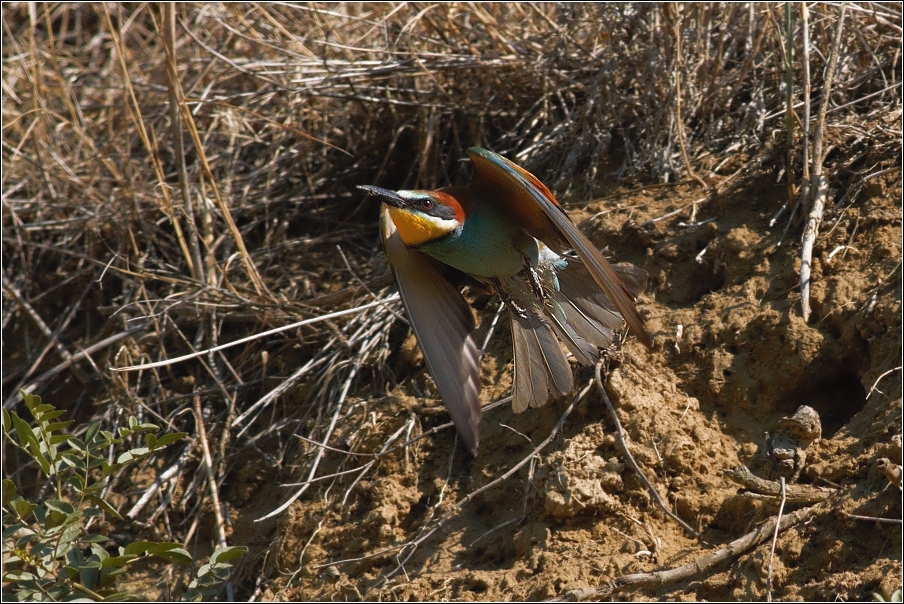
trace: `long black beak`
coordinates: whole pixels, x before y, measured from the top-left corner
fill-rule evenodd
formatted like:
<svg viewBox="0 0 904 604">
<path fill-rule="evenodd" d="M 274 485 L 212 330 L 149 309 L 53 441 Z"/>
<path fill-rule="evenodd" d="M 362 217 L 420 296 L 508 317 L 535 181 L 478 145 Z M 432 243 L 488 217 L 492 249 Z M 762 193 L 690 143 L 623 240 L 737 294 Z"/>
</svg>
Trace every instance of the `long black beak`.
<svg viewBox="0 0 904 604">
<path fill-rule="evenodd" d="M 396 192 L 378 187 L 367 185 L 359 185 L 357 188 L 367 193 L 383 202 L 393 206 L 401 208 L 405 206 L 407 202 L 400 196 Z"/>
</svg>

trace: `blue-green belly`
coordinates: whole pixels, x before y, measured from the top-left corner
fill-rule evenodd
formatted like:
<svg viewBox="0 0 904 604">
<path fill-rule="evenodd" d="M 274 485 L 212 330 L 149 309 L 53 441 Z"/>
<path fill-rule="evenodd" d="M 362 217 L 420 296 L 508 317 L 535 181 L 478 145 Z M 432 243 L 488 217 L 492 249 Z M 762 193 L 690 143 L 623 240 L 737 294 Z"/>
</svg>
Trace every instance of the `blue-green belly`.
<svg viewBox="0 0 904 604">
<path fill-rule="evenodd" d="M 465 273 L 481 277 L 500 277 L 517 274 L 524 266 L 525 257 L 535 265 L 538 257 L 537 241 L 524 233 L 520 226 L 511 222 L 490 207 L 471 211 L 462 229 L 433 242 L 422 245 L 419 249 L 440 261 Z"/>
</svg>

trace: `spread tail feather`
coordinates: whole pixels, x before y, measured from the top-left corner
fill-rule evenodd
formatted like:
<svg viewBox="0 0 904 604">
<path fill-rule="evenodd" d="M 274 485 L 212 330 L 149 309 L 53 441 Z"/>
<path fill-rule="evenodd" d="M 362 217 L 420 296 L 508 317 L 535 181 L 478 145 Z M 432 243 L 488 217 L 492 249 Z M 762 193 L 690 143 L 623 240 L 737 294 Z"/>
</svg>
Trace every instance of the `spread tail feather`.
<svg viewBox="0 0 904 604">
<path fill-rule="evenodd" d="M 529 407 L 543 406 L 549 398 L 563 396 L 573 389 L 573 380 L 570 366 L 553 331 L 535 312 L 528 310 L 525 318 L 515 311 L 510 311 L 512 319 L 512 332 L 514 348 L 514 378 L 513 409 L 515 413 L 521 413 Z"/>
<path fill-rule="evenodd" d="M 551 298 L 547 299 L 544 306 L 545 313 L 552 327 L 578 361 L 584 365 L 592 365 L 600 359 L 599 349 L 609 347 L 615 336 L 615 331 L 624 327 L 624 320 L 607 296 L 601 292 L 583 265 L 571 261 L 565 270 L 558 274 L 559 290 L 551 292 Z"/>
<path fill-rule="evenodd" d="M 569 363 L 559 343 L 559 339 L 582 365 L 592 365 L 600 359 L 600 350 L 609 346 L 615 338 L 615 333 L 625 327 L 625 320 L 609 297 L 601 291 L 589 272 L 582 263 L 571 261 L 545 285 L 546 297 L 540 307 L 531 293 L 523 291 L 524 283 L 516 280 L 508 285 L 514 352 L 514 369 L 513 409 L 517 414 L 530 407 L 540 407 L 550 398 L 566 395 L 573 389 L 573 378 Z M 623 276 L 628 290 L 635 295 L 644 289 L 647 273 L 632 265 L 615 265 L 615 271 Z"/>
</svg>

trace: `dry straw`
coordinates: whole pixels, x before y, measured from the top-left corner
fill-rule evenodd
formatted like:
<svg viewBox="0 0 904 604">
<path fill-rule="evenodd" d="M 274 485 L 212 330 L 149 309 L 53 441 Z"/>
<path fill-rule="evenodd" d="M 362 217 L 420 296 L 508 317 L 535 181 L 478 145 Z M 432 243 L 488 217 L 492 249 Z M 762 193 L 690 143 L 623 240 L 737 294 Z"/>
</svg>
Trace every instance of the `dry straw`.
<svg viewBox="0 0 904 604">
<path fill-rule="evenodd" d="M 4 400 L 12 406 L 20 386 L 115 426 L 130 413 L 197 434 L 193 421 L 206 423 L 204 443 L 195 440 L 166 464 L 166 478 L 134 513 L 180 542 L 192 539 L 211 491 L 206 479 L 221 485 L 230 467 L 251 454 L 269 478 L 304 484 L 285 491 L 337 505 L 384 459 L 415 460 L 405 443 L 421 433 L 419 416 L 386 402 L 385 391 L 399 381 L 394 354 L 405 337 L 375 227 L 377 209 L 353 191 L 358 183 L 410 189 L 465 181 L 464 148 L 481 144 L 522 163 L 567 198 L 589 199 L 605 165 L 627 184 L 686 180 L 699 188 L 705 204 L 744 178 L 747 169 L 790 162 L 782 181 L 801 176 L 800 122 L 795 114 L 792 150 L 782 148 L 786 100 L 798 112 L 806 83 L 828 129 L 842 124 L 861 129 L 891 150 L 900 143 L 900 4 L 850 4 L 843 29 L 836 5 L 812 4 L 808 21 L 792 20 L 793 84 L 786 90 L 782 7 L 774 4 L 410 4 L 175 4 L 48 4 L 3 6 L 3 274 Z M 110 368 L 163 362 L 286 325 L 349 309 L 358 310 L 183 362 L 131 372 L 111 372 Z M 801 81 L 801 23 L 809 22 L 809 82 Z M 824 98 L 826 58 L 838 47 L 831 98 Z M 422 373 L 404 389 L 436 398 Z"/>
</svg>

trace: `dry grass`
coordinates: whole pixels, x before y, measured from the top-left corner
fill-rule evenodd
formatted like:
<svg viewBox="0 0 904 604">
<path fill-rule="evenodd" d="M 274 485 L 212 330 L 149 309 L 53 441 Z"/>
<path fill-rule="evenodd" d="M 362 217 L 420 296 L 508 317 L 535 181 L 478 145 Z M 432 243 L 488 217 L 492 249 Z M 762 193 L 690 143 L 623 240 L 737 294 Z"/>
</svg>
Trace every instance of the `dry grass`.
<svg viewBox="0 0 904 604">
<path fill-rule="evenodd" d="M 221 483 L 242 451 L 257 449 L 280 480 L 318 486 L 327 505 L 339 505 L 388 449 L 403 464 L 410 458 L 398 445 L 419 432 L 416 414 L 374 413 L 396 375 L 400 306 L 392 301 L 174 365 L 116 374 L 110 368 L 160 361 L 331 312 L 390 298 L 389 278 L 375 228 L 376 208 L 353 190 L 358 183 L 400 188 L 431 187 L 467 179 L 464 148 L 482 145 L 521 162 L 568 199 L 589 200 L 605 175 L 630 184 L 702 179 L 704 199 L 727 187 L 744 170 L 771 164 L 786 181 L 783 123 L 787 100 L 780 5 L 519 4 L 179 4 L 170 20 L 153 5 L 16 4 L 3 6 L 3 397 L 15 405 L 17 388 L 29 388 L 81 417 L 100 416 L 112 427 L 127 413 L 193 433 L 192 396 L 201 396 L 215 475 Z M 896 3 L 862 3 L 849 5 L 825 128 L 858 129 L 894 154 L 901 138 L 901 8 Z M 201 446 L 197 439 L 157 469 L 184 475 L 132 509 L 149 483 L 121 475 L 111 484 L 145 527 L 172 540 L 192 542 L 209 496 L 200 470 Z M 838 16 L 838 7 L 821 3 L 809 9 L 813 103 L 820 103 L 826 57 Z M 868 171 L 838 179 L 842 203 L 853 203 Z M 799 70 L 790 98 L 798 108 L 804 94 Z M 802 174 L 800 146 L 791 152 L 795 181 Z M 801 56 L 799 20 L 794 21 L 795 61 Z"/>
</svg>

